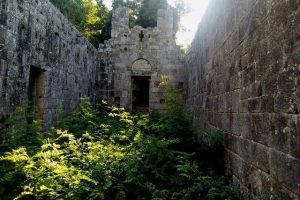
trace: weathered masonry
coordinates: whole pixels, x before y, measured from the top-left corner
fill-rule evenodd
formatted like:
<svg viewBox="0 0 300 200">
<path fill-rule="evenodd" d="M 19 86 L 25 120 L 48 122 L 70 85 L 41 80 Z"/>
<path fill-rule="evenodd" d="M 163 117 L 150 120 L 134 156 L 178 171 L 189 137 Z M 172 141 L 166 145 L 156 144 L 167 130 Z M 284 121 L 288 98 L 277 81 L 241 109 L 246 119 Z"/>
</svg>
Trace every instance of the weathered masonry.
<svg viewBox="0 0 300 200">
<path fill-rule="evenodd" d="M 66 19 L 48 0 L 21 1 L 15 0 L 1 0 L 0 5 L 0 118 L 0 140 L 4 141 L 1 125 L 17 106 L 21 106 L 27 99 L 33 103 L 37 113 L 38 118 L 44 120 L 46 128 L 50 127 L 57 119 L 61 112 L 67 113 L 73 110 L 78 104 L 81 97 L 89 97 L 91 101 L 95 102 L 106 98 L 110 103 L 137 110 L 162 109 L 163 97 L 163 88 L 159 86 L 163 76 L 168 76 L 172 82 L 176 82 L 179 86 L 183 86 L 183 74 L 184 68 L 182 63 L 183 53 L 175 44 L 173 28 L 173 16 L 171 10 L 159 10 L 158 26 L 154 28 L 135 27 L 130 29 L 128 25 L 128 12 L 126 8 L 118 8 L 113 16 L 112 27 L 112 39 L 108 41 L 97 51 Z"/>
<path fill-rule="evenodd" d="M 172 12 L 168 10 L 159 10 L 157 28 L 144 28 L 137 26 L 129 29 L 128 22 L 128 11 L 123 8 L 116 9 L 112 22 L 112 39 L 106 42 L 97 50 L 80 34 L 48 0 L 0 0 L 0 139 L 2 143 L 4 134 L 1 130 L 4 120 L 19 106 L 26 100 L 33 102 L 39 118 L 44 119 L 47 128 L 55 122 L 62 109 L 66 113 L 71 111 L 78 105 L 81 96 L 87 96 L 94 102 L 101 99 L 106 99 L 112 104 L 123 106 L 131 110 L 146 110 L 161 109 L 164 101 L 162 88 L 159 84 L 165 75 L 180 87 L 185 86 L 187 93 L 187 105 L 193 117 L 194 130 L 212 132 L 216 127 L 226 131 L 226 163 L 233 185 L 240 188 L 239 199 L 270 199 L 270 194 L 276 194 L 276 188 L 272 187 L 276 176 L 283 181 L 283 187 L 293 199 L 300 199 L 300 40 L 300 0 L 210 0 L 209 6 L 185 60 L 185 74 L 182 62 L 182 51 L 175 45 L 172 18 Z"/>
<path fill-rule="evenodd" d="M 110 101 L 110 103 L 122 106 L 132 110 L 147 110 L 162 109 L 162 105 L 164 101 L 163 93 L 163 89 L 160 85 L 163 76 L 168 76 L 170 81 L 175 83 L 179 87 L 183 87 L 184 69 L 182 61 L 183 55 L 182 51 L 175 43 L 173 27 L 173 15 L 172 10 L 158 10 L 157 28 L 144 28 L 137 26 L 129 29 L 129 17 L 127 8 L 118 8 L 113 14 L 111 39 L 100 46 L 101 56 L 100 66 L 98 67 L 97 96 Z"/>
<path fill-rule="evenodd" d="M 232 178 L 233 184 L 241 189 L 240 199 L 270 199 L 270 194 L 279 194 L 273 186 L 276 175 L 283 181 L 282 185 L 293 199 L 300 199 L 300 63 L 300 0 L 211 0 L 206 13 L 199 26 L 198 32 L 194 40 L 186 61 L 187 91 L 187 103 L 193 116 L 194 129 L 210 131 L 216 128 L 220 128 L 226 130 L 226 158 L 228 171 Z"/>
<path fill-rule="evenodd" d="M 88 96 L 94 99 L 94 89 L 96 79 L 97 51 L 66 19 L 53 5 L 46 0 L 1 0 L 0 3 L 0 126 L 3 124 L 4 119 L 9 116 L 16 107 L 21 105 L 27 99 L 34 103 L 39 118 L 44 120 L 47 128 L 52 123 L 61 112 L 61 108 L 66 112 L 72 111 L 77 105 L 81 96 Z M 0 128 L 0 139 L 3 141 L 1 130 Z"/>
</svg>

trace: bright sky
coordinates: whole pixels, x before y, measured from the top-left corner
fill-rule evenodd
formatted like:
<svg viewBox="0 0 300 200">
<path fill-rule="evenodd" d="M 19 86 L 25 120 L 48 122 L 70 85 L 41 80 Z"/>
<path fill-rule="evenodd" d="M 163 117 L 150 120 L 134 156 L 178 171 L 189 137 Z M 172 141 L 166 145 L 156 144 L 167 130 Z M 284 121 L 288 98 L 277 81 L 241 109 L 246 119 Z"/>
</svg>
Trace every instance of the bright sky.
<svg viewBox="0 0 300 200">
<path fill-rule="evenodd" d="M 180 45 L 187 45 L 191 43 L 192 39 L 193 39 L 199 23 L 206 9 L 209 0 L 185 0 L 189 9 L 189 11 L 186 15 L 181 17 L 180 27 L 181 26 L 182 27 L 177 34 L 177 44 Z M 111 0 L 104 0 L 104 2 L 110 9 L 111 5 Z M 171 5 L 177 0 L 168 0 Z"/>
<path fill-rule="evenodd" d="M 198 27 L 199 22 L 200 22 L 202 17 L 205 12 L 209 0 L 185 0 L 188 7 L 189 12 L 186 15 L 181 17 L 180 25 L 181 27 L 176 36 L 177 38 L 177 44 L 180 45 L 187 45 L 191 43 L 194 37 Z M 168 0 L 171 5 L 174 0 Z"/>
</svg>

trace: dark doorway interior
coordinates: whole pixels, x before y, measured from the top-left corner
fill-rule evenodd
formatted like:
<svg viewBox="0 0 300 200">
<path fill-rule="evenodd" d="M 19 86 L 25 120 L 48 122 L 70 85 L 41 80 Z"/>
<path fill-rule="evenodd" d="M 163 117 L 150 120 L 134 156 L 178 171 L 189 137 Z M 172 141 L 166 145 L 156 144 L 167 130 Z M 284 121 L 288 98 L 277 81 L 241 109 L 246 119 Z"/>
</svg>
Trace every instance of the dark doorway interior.
<svg viewBox="0 0 300 200">
<path fill-rule="evenodd" d="M 132 110 L 136 112 L 148 112 L 149 108 L 149 87 L 150 77 L 148 76 L 136 76 L 132 77 L 132 86 L 133 84 L 132 93 Z"/>
<path fill-rule="evenodd" d="M 30 66 L 29 85 L 28 96 L 28 100 L 33 104 L 33 108 L 36 113 L 36 118 L 42 120 L 43 118 L 45 106 L 44 104 L 45 92 L 45 71 L 39 68 L 32 66 Z"/>
</svg>

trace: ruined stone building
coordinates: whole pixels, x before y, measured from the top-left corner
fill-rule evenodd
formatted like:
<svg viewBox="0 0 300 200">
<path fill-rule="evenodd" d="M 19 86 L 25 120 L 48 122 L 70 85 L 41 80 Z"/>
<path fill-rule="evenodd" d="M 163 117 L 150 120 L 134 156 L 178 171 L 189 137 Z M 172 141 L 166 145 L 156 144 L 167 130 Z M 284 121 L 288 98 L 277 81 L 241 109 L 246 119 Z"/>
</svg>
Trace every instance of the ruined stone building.
<svg viewBox="0 0 300 200">
<path fill-rule="evenodd" d="M 96 49 L 82 36 L 48 0 L 0 0 L 0 125 L 12 113 L 14 109 L 28 99 L 34 103 L 39 117 L 45 121 L 47 128 L 55 122 L 62 109 L 66 113 L 72 111 L 79 103 L 80 97 L 87 96 L 93 103 L 105 98 L 112 104 L 123 106 L 130 110 L 149 109 L 161 109 L 164 101 L 163 90 L 160 85 L 163 76 L 168 76 L 171 81 L 186 89 L 186 104 L 193 118 L 193 130 L 211 132 L 218 127 L 226 132 L 226 159 L 227 170 L 233 184 L 240 192 L 240 199 L 270 199 L 274 177 L 278 176 L 283 182 L 283 187 L 293 199 L 300 199 L 300 63 L 300 0 L 210 0 L 208 8 L 201 22 L 188 54 L 184 58 L 181 50 L 175 44 L 171 10 L 159 10 L 156 28 L 128 27 L 128 11 L 122 7 L 113 14 L 112 27 L 112 38 Z M 4 135 L 2 131 L 0 135 L 1 142 Z"/>
<path fill-rule="evenodd" d="M 179 87 L 183 87 L 184 72 L 183 61 L 183 52 L 175 43 L 173 27 L 173 15 L 172 10 L 158 10 L 157 28 L 144 28 L 137 26 L 129 29 L 129 16 L 127 8 L 119 8 L 113 13 L 112 22 L 112 28 L 111 39 L 100 46 L 101 63 L 100 61 L 97 85 L 97 96 L 101 99 L 108 99 L 111 103 L 133 110 L 142 108 L 151 110 L 158 109 L 162 109 L 162 105 L 164 101 L 163 92 L 163 88 L 159 85 L 163 76 L 168 76 L 170 81 L 176 83 Z"/>
</svg>

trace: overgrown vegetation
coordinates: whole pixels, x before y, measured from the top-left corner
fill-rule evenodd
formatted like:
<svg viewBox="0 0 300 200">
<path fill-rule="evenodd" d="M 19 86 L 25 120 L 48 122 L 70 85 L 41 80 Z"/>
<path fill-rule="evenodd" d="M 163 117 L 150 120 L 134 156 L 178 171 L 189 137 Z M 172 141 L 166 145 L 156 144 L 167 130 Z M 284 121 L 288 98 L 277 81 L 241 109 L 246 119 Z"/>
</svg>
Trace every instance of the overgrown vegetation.
<svg viewBox="0 0 300 200">
<path fill-rule="evenodd" d="M 44 138 L 42 146 L 36 144 L 20 143 L 19 147 L 8 152 L 0 158 L 0 170 L 2 174 L 0 181 L 0 196 L 4 199 L 128 199 L 213 199 L 232 199 L 232 191 L 225 183 L 219 163 L 215 161 L 222 156 L 222 143 L 223 135 L 219 132 L 212 137 L 205 134 L 201 136 L 202 140 L 200 147 L 193 135 L 189 125 L 189 117 L 185 114 L 180 95 L 174 85 L 170 84 L 165 86 L 167 91 L 166 102 L 166 109 L 164 113 L 154 113 L 149 116 L 131 115 L 122 108 L 108 107 L 104 102 L 96 109 L 92 108 L 88 101 L 84 100 L 76 111 L 64 118 L 60 128 L 51 130 L 51 137 Z M 26 129 L 20 129 L 23 137 L 33 132 Z M 214 155 L 217 159 L 204 160 L 204 155 Z M 27 151 L 33 146 L 36 151 L 32 154 Z M 21 116 L 25 113 L 20 113 L 16 116 Z"/>
<path fill-rule="evenodd" d="M 5 121 L 6 125 L 8 125 L 10 129 L 8 135 L 5 149 L 12 149 L 17 148 L 23 146 L 27 147 L 27 150 L 30 155 L 32 155 L 37 151 L 37 147 L 41 146 L 42 144 L 42 121 L 36 120 L 35 119 L 35 114 L 32 110 L 33 108 L 28 101 L 27 103 L 26 101 L 22 107 L 18 107 L 10 118 Z"/>
</svg>

